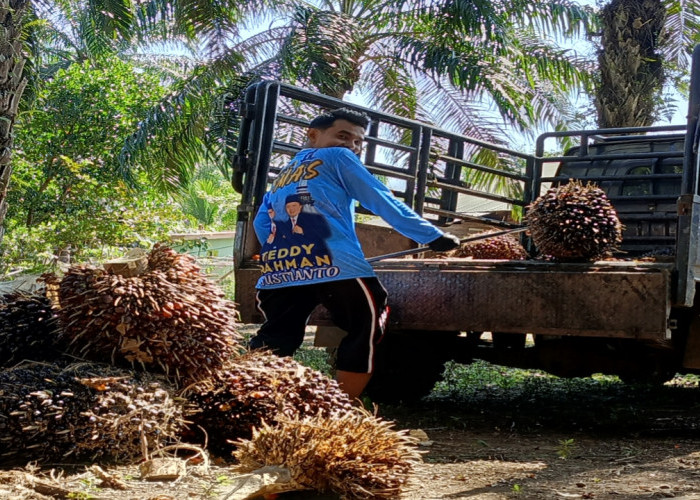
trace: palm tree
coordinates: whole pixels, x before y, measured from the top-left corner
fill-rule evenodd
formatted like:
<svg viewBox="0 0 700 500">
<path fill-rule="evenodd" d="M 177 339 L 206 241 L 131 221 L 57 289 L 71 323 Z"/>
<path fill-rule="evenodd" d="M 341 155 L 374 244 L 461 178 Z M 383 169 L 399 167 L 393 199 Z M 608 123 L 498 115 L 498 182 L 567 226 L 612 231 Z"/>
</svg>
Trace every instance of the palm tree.
<svg viewBox="0 0 700 500">
<path fill-rule="evenodd" d="M 318 8 L 298 7 L 290 25 L 290 30 L 282 49 L 282 75 L 289 81 L 314 88 L 323 93 L 339 97 L 357 87 L 368 90 L 370 105 L 404 116 L 433 120 L 442 112 L 442 119 L 453 117 L 439 124 L 484 139 L 496 138 L 499 127 L 477 120 L 469 108 L 485 101 L 496 108 L 498 116 L 524 129 L 538 119 L 556 121 L 560 116 L 561 92 L 587 81 L 585 61 L 571 56 L 551 43 L 545 42 L 537 28 L 568 34 L 589 29 L 588 12 L 575 4 L 563 2 L 538 2 L 526 8 L 519 1 L 415 3 L 410 9 L 403 2 L 355 0 L 337 3 L 327 0 Z M 434 106 L 438 101 L 448 106 Z"/>
<path fill-rule="evenodd" d="M 594 103 L 596 107 L 599 127 L 649 126 L 655 122 L 664 106 L 661 94 L 670 77 L 674 77 L 675 86 L 683 87 L 682 76 L 688 73 L 689 58 L 693 45 L 700 40 L 700 1 L 681 2 L 676 0 L 612 0 L 601 8 L 600 47 L 598 51 L 599 77 L 596 86 Z"/>
<path fill-rule="evenodd" d="M 19 103 L 28 80 L 23 76 L 23 68 L 25 61 L 22 55 L 22 43 L 21 38 L 22 18 L 26 12 L 28 2 L 24 0 L 1 0 L 0 5 L 1 22 L 4 29 L 0 31 L 0 76 L 0 92 L 3 97 L 0 109 L 0 147 L 2 152 L 0 156 L 0 240 L 5 230 L 1 225 L 7 211 L 7 205 L 5 199 L 11 175 L 11 157 L 13 142 L 13 128 L 18 111 Z"/>
<path fill-rule="evenodd" d="M 565 96 L 572 86 L 587 86 L 590 64 L 537 35 L 552 31 L 568 35 L 590 30 L 590 11 L 566 0 L 545 0 L 532 3 L 513 0 L 467 2 L 383 0 L 321 0 L 312 5 L 290 0 L 261 11 L 269 15 L 270 27 L 252 35 L 232 30 L 229 47 L 205 59 L 175 90 L 174 95 L 155 110 L 124 150 L 125 164 L 146 159 L 173 169 L 161 174 L 163 185 L 177 186 L 178 180 L 192 178 L 190 172 L 200 157 L 227 158 L 221 151 L 229 147 L 222 134 L 233 124 L 220 122 L 232 116 L 225 109 L 235 102 L 245 85 L 258 78 L 275 78 L 340 98 L 354 90 L 364 92 L 371 107 L 403 116 L 435 122 L 446 128 L 493 142 L 507 143 L 504 122 L 523 129 L 540 120 L 556 122 L 566 118 Z M 241 26 L 251 19 L 243 16 Z"/>
</svg>

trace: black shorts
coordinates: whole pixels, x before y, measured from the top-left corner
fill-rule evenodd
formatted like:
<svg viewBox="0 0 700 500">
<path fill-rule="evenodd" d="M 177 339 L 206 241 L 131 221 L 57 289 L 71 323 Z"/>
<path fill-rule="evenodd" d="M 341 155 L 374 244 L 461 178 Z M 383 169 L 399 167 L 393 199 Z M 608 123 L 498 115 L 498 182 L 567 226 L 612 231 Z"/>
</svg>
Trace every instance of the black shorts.
<svg viewBox="0 0 700 500">
<path fill-rule="evenodd" d="M 383 335 L 388 312 L 386 291 L 376 277 L 334 281 L 325 283 L 258 290 L 257 294 L 258 308 L 264 316 L 264 322 L 257 334 L 249 343 L 252 348 L 269 348 L 281 356 L 291 356 L 302 344 L 308 319 L 315 308 L 321 304 L 328 310 L 335 325 L 347 332 L 338 349 L 336 366 L 338 370 L 362 373 L 371 373 L 374 369 L 375 347 Z"/>
</svg>

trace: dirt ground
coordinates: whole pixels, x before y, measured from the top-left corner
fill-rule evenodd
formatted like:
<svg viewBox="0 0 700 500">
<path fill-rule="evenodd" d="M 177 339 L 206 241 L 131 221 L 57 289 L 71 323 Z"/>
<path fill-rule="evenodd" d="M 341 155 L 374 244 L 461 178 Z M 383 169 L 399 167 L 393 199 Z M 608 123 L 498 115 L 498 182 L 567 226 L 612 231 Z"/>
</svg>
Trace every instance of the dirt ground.
<svg viewBox="0 0 700 500">
<path fill-rule="evenodd" d="M 398 429 L 419 429 L 425 433 L 420 448 L 423 452 L 423 461 L 415 470 L 410 483 L 399 500 L 456 499 L 598 499 L 625 500 L 652 498 L 700 499 L 700 388 L 684 383 L 655 388 L 622 385 L 582 391 L 554 391 L 510 396 L 506 393 L 484 389 L 478 397 L 459 401 L 433 397 L 413 407 L 379 406 L 379 416 L 395 422 Z M 139 500 L 232 499 L 236 476 L 228 464 L 212 461 L 188 466 L 184 475 L 176 481 L 149 482 L 141 480 L 138 466 L 90 468 L 66 468 L 62 463 L 36 469 L 30 468 L 0 471 L 0 498 L 23 499 L 61 498 Z M 279 494 L 278 500 L 299 500 L 332 499 L 338 497 L 305 492 Z"/>
<path fill-rule="evenodd" d="M 428 410 L 438 412 L 447 425 L 424 429 L 432 442 L 425 448 L 424 462 L 416 471 L 413 483 L 400 498 L 408 500 L 469 498 L 488 499 L 620 499 L 667 498 L 700 499 L 700 437 L 697 430 L 699 421 L 697 400 L 681 404 L 670 411 L 642 403 L 639 407 L 627 406 L 629 412 L 640 411 L 630 426 L 619 420 L 611 425 L 608 406 L 588 407 L 585 413 L 576 411 L 577 400 L 565 402 L 572 407 L 564 409 L 541 407 L 531 412 L 517 413 L 505 407 L 492 408 L 482 412 L 477 408 L 452 410 L 438 406 Z M 547 418 L 537 418 L 538 411 Z"/>
</svg>

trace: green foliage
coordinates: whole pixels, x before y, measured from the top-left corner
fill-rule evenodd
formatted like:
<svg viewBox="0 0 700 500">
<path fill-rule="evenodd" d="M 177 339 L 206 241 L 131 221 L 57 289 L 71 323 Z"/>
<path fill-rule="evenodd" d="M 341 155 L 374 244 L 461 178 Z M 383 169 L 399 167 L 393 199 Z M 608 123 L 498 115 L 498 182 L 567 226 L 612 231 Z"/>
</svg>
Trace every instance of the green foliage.
<svg viewBox="0 0 700 500">
<path fill-rule="evenodd" d="M 118 148 L 149 110 L 165 92 L 156 76 L 138 70 L 129 64 L 114 58 L 107 58 L 98 63 L 76 63 L 64 70 L 59 70 L 53 78 L 45 82 L 34 103 L 34 108 L 21 116 L 17 126 L 16 146 L 20 157 L 41 167 L 48 181 L 61 174 L 61 165 L 55 164 L 60 156 L 65 156 L 77 162 L 87 160 L 94 163 L 91 174 L 103 180 L 108 180 L 116 175 Z"/>
<path fill-rule="evenodd" d="M 330 376 L 332 370 L 328 362 L 328 355 L 325 349 L 315 347 L 306 344 L 294 353 L 294 359 L 301 364 Z"/>
<path fill-rule="evenodd" d="M 120 151 L 120 167 L 126 176 L 141 163 L 150 164 L 149 181 L 162 190 L 174 193 L 195 180 L 197 167 L 203 163 L 215 164 L 224 175 L 230 176 L 230 156 L 235 142 L 230 134 L 235 125 L 231 123 L 229 111 L 231 95 L 240 96 L 249 79 L 240 76 L 240 56 L 232 51 L 208 64 L 200 64 L 186 76 L 178 78 L 171 85 L 170 91 L 150 111 Z"/>
<path fill-rule="evenodd" d="M 174 222 L 183 219 L 178 209 L 164 197 L 153 194 L 136 196 L 126 188 L 123 182 L 104 184 L 86 175 L 77 174 L 77 178 L 81 181 L 76 183 L 67 200 L 67 209 L 44 217 L 42 221 L 30 226 L 20 223 L 11 217 L 7 219 L 7 231 L 0 246 L 0 277 L 17 268 L 32 272 L 39 272 L 53 265 L 62 252 L 70 253 L 74 261 L 100 260 L 120 255 L 126 247 L 140 246 L 150 248 L 155 242 L 167 240 L 169 232 L 176 228 Z"/>
<path fill-rule="evenodd" d="M 77 260 L 109 256 L 125 247 L 146 244 L 165 239 L 181 216 L 166 197 L 147 187 L 136 191 L 122 180 L 117 167 L 119 147 L 153 103 L 161 97 L 163 90 L 156 78 L 116 59 L 106 59 L 97 64 L 81 63 L 59 71 L 54 78 L 47 81 L 36 97 L 34 109 L 22 115 L 17 127 L 16 150 L 13 159 L 13 177 L 8 196 L 10 209 L 6 222 L 6 232 L 2 248 L 2 274 L 14 268 L 40 270 L 50 264 L 60 252 L 69 250 Z M 146 179 L 146 172 L 135 171 L 136 178 Z"/>
<path fill-rule="evenodd" d="M 446 363 L 444 380 L 437 383 L 430 398 L 435 399 L 467 400 L 474 401 L 498 399 L 504 404 L 531 404 L 538 399 L 546 399 L 553 394 L 574 395 L 582 391 L 595 389 L 600 393 L 616 393 L 625 387 L 618 377 L 613 376 L 597 375 L 593 377 L 568 379 L 559 377 L 540 371 L 505 367 L 488 363 L 479 359 L 468 365 L 451 362 Z"/>
<path fill-rule="evenodd" d="M 240 195 L 234 191 L 231 185 L 214 166 L 205 166 L 200 168 L 195 179 L 189 185 L 183 186 L 176 198 L 183 212 L 192 218 L 195 223 L 211 230 L 231 230 L 235 225 L 237 218 L 237 206 L 240 201 Z"/>
<path fill-rule="evenodd" d="M 9 194 L 9 200 L 15 225 L 21 224 L 30 227 L 46 222 L 50 217 L 61 214 L 68 215 L 94 201 L 79 195 L 81 185 L 89 178 L 106 185 L 120 181 L 117 166 L 118 145 L 123 143 L 140 119 L 163 92 L 157 80 L 116 59 L 107 59 L 94 67 L 88 63 L 76 64 L 58 72 L 54 78 L 45 83 L 35 102 L 34 110 L 22 115 L 17 127 L 17 133 L 13 185 Z"/>
</svg>

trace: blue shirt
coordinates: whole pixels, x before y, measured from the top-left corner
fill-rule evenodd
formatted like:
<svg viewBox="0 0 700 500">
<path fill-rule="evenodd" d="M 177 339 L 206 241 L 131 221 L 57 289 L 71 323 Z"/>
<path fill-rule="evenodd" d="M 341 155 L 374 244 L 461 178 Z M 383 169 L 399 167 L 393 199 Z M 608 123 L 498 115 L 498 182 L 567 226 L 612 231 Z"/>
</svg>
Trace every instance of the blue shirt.
<svg viewBox="0 0 700 500">
<path fill-rule="evenodd" d="M 424 219 L 402 202 L 394 197 L 390 190 L 370 173 L 350 149 L 339 147 L 302 150 L 283 168 L 264 197 L 254 221 L 255 232 L 262 246 L 261 255 L 262 274 L 256 288 L 267 289 L 347 279 L 375 276 L 374 270 L 366 260 L 356 234 L 354 225 L 355 201 L 382 218 L 400 233 L 420 244 L 426 244 L 441 236 L 443 232 Z"/>
</svg>

